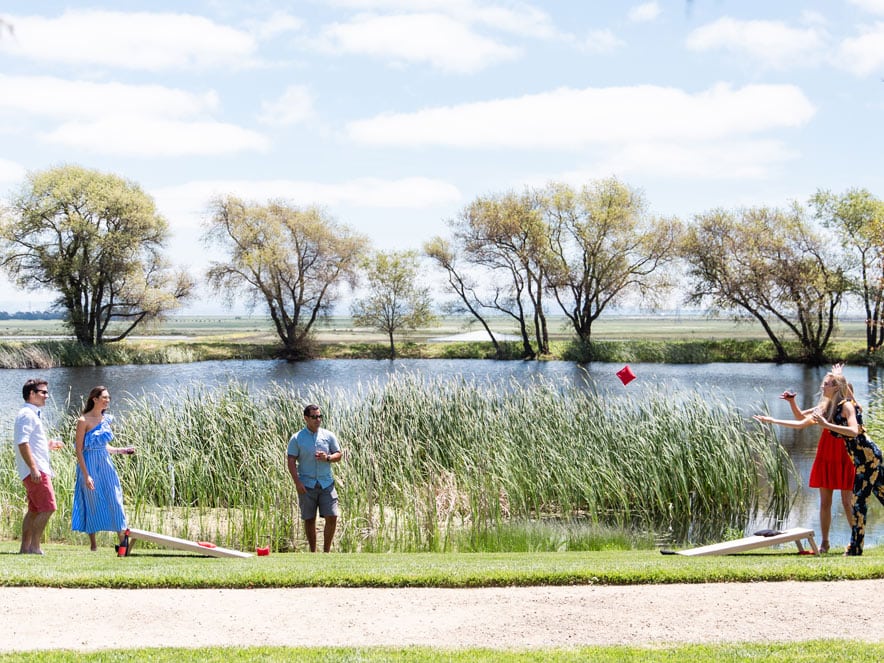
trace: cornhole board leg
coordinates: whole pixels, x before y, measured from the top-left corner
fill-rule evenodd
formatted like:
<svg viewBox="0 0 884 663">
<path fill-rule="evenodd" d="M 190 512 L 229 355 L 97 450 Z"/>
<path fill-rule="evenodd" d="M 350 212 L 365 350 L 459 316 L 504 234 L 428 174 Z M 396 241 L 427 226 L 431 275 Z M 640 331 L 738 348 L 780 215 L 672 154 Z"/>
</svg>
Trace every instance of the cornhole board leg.
<svg viewBox="0 0 884 663">
<path fill-rule="evenodd" d="M 207 547 L 196 542 L 133 528 L 128 528 L 128 534 L 131 539 L 138 539 L 156 544 L 160 546 L 197 553 L 214 557 L 225 557 L 248 558 L 252 556 L 251 554 L 229 549 L 218 547 Z"/>
<path fill-rule="evenodd" d="M 772 546 L 783 543 L 794 541 L 800 553 L 804 551 L 801 540 L 806 538 L 814 555 L 820 555 L 819 550 L 814 538 L 814 533 L 812 529 L 802 528 L 791 528 L 777 535 L 765 537 L 761 536 L 751 536 L 731 541 L 708 545 L 681 551 L 677 551 L 677 554 L 685 556 L 721 555 L 732 554 L 749 550 Z"/>
</svg>

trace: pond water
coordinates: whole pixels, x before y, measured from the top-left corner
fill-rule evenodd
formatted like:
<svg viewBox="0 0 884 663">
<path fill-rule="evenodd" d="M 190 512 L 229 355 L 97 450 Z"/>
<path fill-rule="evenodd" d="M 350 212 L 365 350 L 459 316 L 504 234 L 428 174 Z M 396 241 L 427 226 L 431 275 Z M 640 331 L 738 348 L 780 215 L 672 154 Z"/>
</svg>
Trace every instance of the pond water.
<svg viewBox="0 0 884 663">
<path fill-rule="evenodd" d="M 119 404 L 124 397 L 160 392 L 165 393 L 200 385 L 223 385 L 234 379 L 256 391 L 273 382 L 295 387 L 307 395 L 312 385 L 358 393 L 360 383 L 385 381 L 395 374 L 409 373 L 430 378 L 463 377 L 487 382 L 500 388 L 511 381 L 526 383 L 540 378 L 562 384 L 591 385 L 610 394 L 639 398 L 645 393 L 700 391 L 717 400 L 730 400 L 748 416 L 767 407 L 774 417 L 791 418 L 789 406 L 777 397 L 788 387 L 798 392 L 798 403 L 805 408 L 815 403 L 826 368 L 771 364 L 719 363 L 695 365 L 630 364 L 637 378 L 625 387 L 615 374 L 623 364 L 594 363 L 583 365 L 560 361 L 538 362 L 475 360 L 317 360 L 295 363 L 280 361 L 256 360 L 248 361 L 220 361 L 185 364 L 141 366 L 117 366 L 40 370 L 0 369 L 0 432 L 0 438 L 9 442 L 14 415 L 21 403 L 21 385 L 29 378 L 40 376 L 49 380 L 53 407 L 58 411 L 69 402 L 78 404 L 92 386 L 106 384 Z M 789 452 L 798 471 L 800 486 L 796 486 L 797 498 L 785 526 L 807 526 L 819 531 L 818 492 L 805 487 L 817 446 L 818 430 L 812 428 L 805 432 L 779 429 L 780 439 Z M 884 377 L 884 373 L 863 367 L 846 367 L 845 374 L 854 386 L 858 402 L 867 407 L 870 393 Z M 870 505 L 866 541 L 871 546 L 884 542 L 884 509 L 877 502 Z M 833 546 L 846 546 L 850 532 L 836 494 L 831 541 Z M 754 523 L 750 529 L 767 524 Z"/>
</svg>

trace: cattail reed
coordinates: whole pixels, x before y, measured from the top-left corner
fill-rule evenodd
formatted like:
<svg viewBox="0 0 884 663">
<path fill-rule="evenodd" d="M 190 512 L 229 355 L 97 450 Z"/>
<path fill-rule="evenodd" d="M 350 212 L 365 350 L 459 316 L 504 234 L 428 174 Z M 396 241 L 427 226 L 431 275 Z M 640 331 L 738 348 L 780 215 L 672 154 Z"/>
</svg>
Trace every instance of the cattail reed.
<svg viewBox="0 0 884 663">
<path fill-rule="evenodd" d="M 341 508 L 336 549 L 344 551 L 425 551 L 593 548 L 591 538 L 603 531 L 627 533 L 635 538 L 712 539 L 733 528 L 742 529 L 761 511 L 784 518 L 790 505 L 790 477 L 794 472 L 789 456 L 769 432 L 750 425 L 734 404 L 694 392 L 615 397 L 580 386 L 560 386 L 544 380 L 499 384 L 463 379 L 428 379 L 406 374 L 340 391 L 312 384 L 300 388 L 273 384 L 256 391 L 241 384 L 163 392 L 117 403 L 116 442 L 137 447 L 137 455 L 117 459 L 129 518 L 132 526 L 243 549 L 270 544 L 275 551 L 304 548 L 294 485 L 286 469 L 285 451 L 288 437 L 303 425 L 302 410 L 305 402 L 319 403 L 327 417 L 323 424 L 337 433 L 345 449 L 345 461 L 335 466 Z M 51 522 L 50 538 L 70 540 L 69 517 L 73 472 L 72 419 L 64 423 L 68 449 L 55 457 L 60 512 Z M 4 536 L 16 535 L 23 500 L 8 445 L 0 491 L 3 507 L 0 522 Z"/>
</svg>

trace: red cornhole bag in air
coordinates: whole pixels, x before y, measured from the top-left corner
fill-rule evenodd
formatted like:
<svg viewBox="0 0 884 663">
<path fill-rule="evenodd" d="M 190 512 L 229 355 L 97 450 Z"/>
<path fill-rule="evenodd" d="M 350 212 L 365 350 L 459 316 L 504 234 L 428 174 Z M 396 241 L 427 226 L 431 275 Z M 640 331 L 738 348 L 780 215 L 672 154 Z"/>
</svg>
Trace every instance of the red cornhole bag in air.
<svg viewBox="0 0 884 663">
<path fill-rule="evenodd" d="M 637 377 L 635 375 L 629 366 L 630 365 L 626 365 L 616 373 L 616 374 L 624 385 L 626 385 Z"/>
</svg>

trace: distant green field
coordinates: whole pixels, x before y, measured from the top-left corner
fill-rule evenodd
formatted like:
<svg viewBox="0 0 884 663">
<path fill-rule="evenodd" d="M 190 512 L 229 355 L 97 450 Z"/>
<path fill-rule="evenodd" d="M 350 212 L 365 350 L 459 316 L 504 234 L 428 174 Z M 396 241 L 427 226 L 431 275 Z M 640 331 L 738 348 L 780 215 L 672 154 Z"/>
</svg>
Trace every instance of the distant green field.
<svg viewBox="0 0 884 663">
<path fill-rule="evenodd" d="M 593 340 L 636 340 L 766 339 L 764 332 L 758 323 L 675 315 L 649 315 L 640 317 L 610 316 L 599 320 L 593 327 Z M 216 337 L 253 343 L 274 342 L 276 338 L 271 319 L 265 316 L 213 316 L 173 316 L 160 324 L 137 330 L 137 336 L 147 335 L 185 337 L 205 340 Z M 376 330 L 354 327 L 350 317 L 332 317 L 319 323 L 315 328 L 317 339 L 321 342 L 386 342 L 385 336 Z M 34 321 L 8 320 L 0 322 L 0 337 L 38 337 L 64 335 L 68 332 L 60 321 Z M 397 341 L 423 342 L 432 337 L 481 330 L 481 326 L 472 319 L 451 317 L 442 320 L 435 326 L 397 335 Z M 844 320 L 834 337 L 834 341 L 864 341 L 864 323 L 860 320 Z M 551 340 L 566 340 L 574 336 L 564 316 L 552 316 L 547 320 Z M 515 327 L 509 320 L 497 319 L 491 327 L 501 333 L 518 333 Z"/>
</svg>

